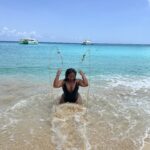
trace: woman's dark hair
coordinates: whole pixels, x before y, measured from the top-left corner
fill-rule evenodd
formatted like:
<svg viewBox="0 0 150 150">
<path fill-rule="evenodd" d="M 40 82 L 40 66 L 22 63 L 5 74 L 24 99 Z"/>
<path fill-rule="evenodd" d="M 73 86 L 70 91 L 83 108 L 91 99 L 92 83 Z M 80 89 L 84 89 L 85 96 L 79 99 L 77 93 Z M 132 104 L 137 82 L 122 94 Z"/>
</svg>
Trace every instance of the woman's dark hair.
<svg viewBox="0 0 150 150">
<path fill-rule="evenodd" d="M 69 80 L 68 79 L 68 75 L 71 73 L 74 73 L 76 77 L 76 75 L 77 73 L 75 69 L 71 68 L 70 68 L 66 70 L 65 75 L 65 81 Z"/>
</svg>

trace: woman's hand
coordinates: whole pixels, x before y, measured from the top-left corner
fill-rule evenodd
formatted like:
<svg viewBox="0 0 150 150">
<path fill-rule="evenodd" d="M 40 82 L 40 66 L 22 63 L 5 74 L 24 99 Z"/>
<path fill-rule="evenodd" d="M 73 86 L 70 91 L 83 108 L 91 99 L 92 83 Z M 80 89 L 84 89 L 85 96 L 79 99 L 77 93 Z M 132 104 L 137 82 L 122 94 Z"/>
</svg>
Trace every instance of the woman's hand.
<svg viewBox="0 0 150 150">
<path fill-rule="evenodd" d="M 57 76 L 61 76 L 60 75 L 62 71 L 61 69 L 58 69 L 57 74 Z"/>
<path fill-rule="evenodd" d="M 88 85 L 88 81 L 84 73 L 80 70 L 79 72 L 82 77 L 82 79 L 83 80 L 79 79 L 79 85 L 83 87 L 89 86 Z"/>
<path fill-rule="evenodd" d="M 82 77 L 84 74 L 80 69 L 79 72 Z"/>
</svg>

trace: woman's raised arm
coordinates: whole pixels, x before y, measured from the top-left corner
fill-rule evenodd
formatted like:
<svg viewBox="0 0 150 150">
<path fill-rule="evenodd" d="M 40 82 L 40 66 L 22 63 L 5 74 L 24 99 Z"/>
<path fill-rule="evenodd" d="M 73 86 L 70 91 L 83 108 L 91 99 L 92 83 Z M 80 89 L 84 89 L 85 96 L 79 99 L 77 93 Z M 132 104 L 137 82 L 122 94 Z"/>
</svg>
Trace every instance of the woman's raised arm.
<svg viewBox="0 0 150 150">
<path fill-rule="evenodd" d="M 54 88 L 58 88 L 62 87 L 63 83 L 63 80 L 59 80 L 60 75 L 61 73 L 61 69 L 58 69 L 56 76 L 54 80 L 53 85 Z"/>
<path fill-rule="evenodd" d="M 89 86 L 88 85 L 88 81 L 84 73 L 80 70 L 79 72 L 82 78 L 82 79 L 83 80 L 79 79 L 79 85 L 83 87 Z"/>
</svg>

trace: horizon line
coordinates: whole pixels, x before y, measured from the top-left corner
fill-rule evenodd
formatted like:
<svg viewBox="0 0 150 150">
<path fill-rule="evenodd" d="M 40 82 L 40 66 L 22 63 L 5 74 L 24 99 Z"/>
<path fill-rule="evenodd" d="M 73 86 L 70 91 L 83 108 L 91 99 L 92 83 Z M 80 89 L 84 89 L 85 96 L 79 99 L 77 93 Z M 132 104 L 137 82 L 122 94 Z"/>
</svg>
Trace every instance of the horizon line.
<svg viewBox="0 0 150 150">
<path fill-rule="evenodd" d="M 150 43 L 109 43 L 105 42 L 107 43 L 103 42 L 96 42 L 88 45 L 149 45 L 150 47 Z M 56 42 L 42 41 L 38 43 L 49 43 L 62 44 L 82 44 L 82 42 L 61 42 L 63 41 Z M 0 40 L 0 42 L 12 42 L 16 43 L 19 41 L 12 41 L 14 40 L 8 41 L 10 40 L 6 41 L 8 40 Z"/>
</svg>

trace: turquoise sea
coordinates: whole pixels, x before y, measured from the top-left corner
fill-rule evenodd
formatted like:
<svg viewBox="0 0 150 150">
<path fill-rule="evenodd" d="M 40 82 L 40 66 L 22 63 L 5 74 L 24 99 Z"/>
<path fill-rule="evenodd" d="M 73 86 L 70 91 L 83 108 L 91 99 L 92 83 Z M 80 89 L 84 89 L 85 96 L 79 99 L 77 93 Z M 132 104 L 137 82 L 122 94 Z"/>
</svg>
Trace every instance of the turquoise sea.
<svg viewBox="0 0 150 150">
<path fill-rule="evenodd" d="M 2 75 L 27 74 L 32 74 L 36 76 L 41 76 L 49 74 L 48 68 L 55 69 L 59 67 L 65 69 L 69 67 L 73 67 L 77 69 L 84 69 L 89 74 L 89 67 L 91 70 L 90 75 L 94 76 L 95 75 L 120 75 L 143 76 L 150 76 L 150 46 L 142 45 L 117 45 L 99 44 L 87 46 L 82 45 L 78 44 L 49 44 L 29 45 L 20 45 L 17 43 L 6 43 L 0 43 L 0 58 L 1 62 L 0 67 L 0 72 Z M 86 55 L 84 60 L 82 63 L 82 57 L 84 54 Z M 59 50 L 60 54 L 57 54 Z M 61 58 L 62 55 L 62 60 Z M 62 63 L 63 60 L 63 65 Z"/>
<path fill-rule="evenodd" d="M 73 150 L 83 149 L 92 150 L 137 150 L 142 148 L 144 143 L 144 139 L 149 136 L 150 118 L 150 45 L 93 44 L 93 45 L 70 44 L 64 43 L 41 43 L 37 45 L 23 45 L 13 42 L 0 42 L 0 129 L 0 149 L 56 149 L 60 150 L 64 149 Z M 89 87 L 85 88 L 80 88 L 80 92 L 83 102 L 83 107 L 74 106 L 59 106 L 58 101 L 62 91 L 61 89 L 54 89 L 52 85 L 57 69 L 62 68 L 61 78 L 64 78 L 65 70 L 70 67 L 84 71 L 89 81 Z M 70 109 L 70 107 L 74 109 L 73 113 Z M 76 77 L 81 78 L 79 74 Z"/>
</svg>

